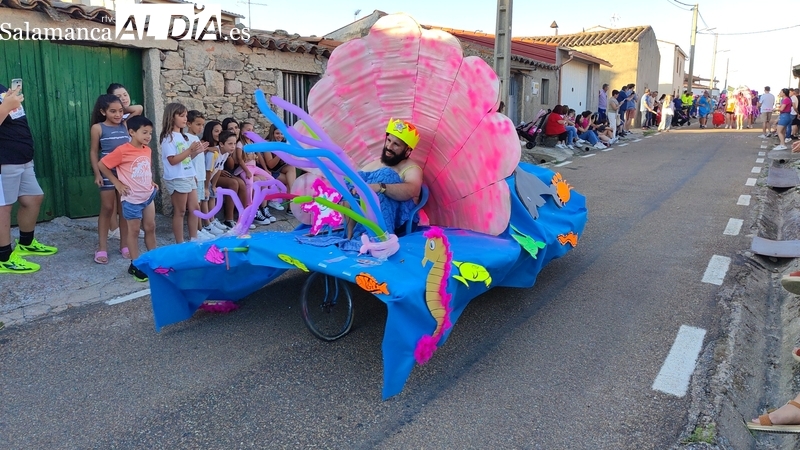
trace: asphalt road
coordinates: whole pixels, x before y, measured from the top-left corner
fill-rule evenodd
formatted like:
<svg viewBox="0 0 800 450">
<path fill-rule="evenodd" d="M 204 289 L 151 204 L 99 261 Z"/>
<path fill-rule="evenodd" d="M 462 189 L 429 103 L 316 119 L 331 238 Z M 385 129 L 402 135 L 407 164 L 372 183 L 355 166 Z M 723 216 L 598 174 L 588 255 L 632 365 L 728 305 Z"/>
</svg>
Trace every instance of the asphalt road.
<svg viewBox="0 0 800 450">
<path fill-rule="evenodd" d="M 759 142 L 755 133 L 695 130 L 662 134 L 556 168 L 574 188 L 588 197 L 589 221 L 576 250 L 546 266 L 533 289 L 494 289 L 470 303 L 446 343 L 426 366 L 415 368 L 402 394 L 381 402 L 381 344 L 386 307 L 365 293 L 355 297 L 356 318 L 352 333 L 335 343 L 322 343 L 307 332 L 300 317 L 297 298 L 305 275 L 290 273 L 243 301 L 239 310 L 222 316 L 199 312 L 193 319 L 155 333 L 148 297 L 113 306 L 101 304 L 70 310 L 55 317 L 0 332 L 0 440 L 6 448 L 442 448 L 659 449 L 675 445 L 686 424 L 690 396 L 680 398 L 651 389 L 681 324 L 706 329 L 705 345 L 719 336 L 715 295 L 720 287 L 700 282 L 711 255 L 732 256 L 749 245 L 744 236 L 722 236 L 729 218 L 746 218 L 748 207 L 735 205 L 739 195 L 751 193 L 745 182 L 754 166 Z"/>
</svg>

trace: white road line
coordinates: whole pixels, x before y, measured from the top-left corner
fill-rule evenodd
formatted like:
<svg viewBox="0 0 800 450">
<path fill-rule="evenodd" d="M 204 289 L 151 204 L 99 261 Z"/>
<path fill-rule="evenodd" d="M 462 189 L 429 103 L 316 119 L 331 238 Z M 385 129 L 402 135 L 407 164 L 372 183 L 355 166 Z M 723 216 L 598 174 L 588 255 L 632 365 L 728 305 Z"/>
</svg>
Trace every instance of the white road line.
<svg viewBox="0 0 800 450">
<path fill-rule="evenodd" d="M 737 205 L 749 206 L 751 200 L 751 196 L 749 195 L 740 195 L 737 202 Z"/>
<path fill-rule="evenodd" d="M 652 389 L 679 397 L 684 397 L 688 389 L 691 377 L 696 365 L 697 359 L 702 348 L 706 330 L 700 328 L 682 325 L 679 330 L 676 338 L 653 384 Z"/>
<path fill-rule="evenodd" d="M 636 139 L 634 140 L 632 141 L 634 142 L 639 142 L 643 139 Z"/>
<path fill-rule="evenodd" d="M 607 152 L 613 150 L 613 147 L 609 147 L 600 151 L 604 152 Z"/>
<path fill-rule="evenodd" d="M 757 179 L 755 178 L 748 178 L 746 181 L 746 186 L 755 186 L 757 182 Z"/>
<path fill-rule="evenodd" d="M 648 139 L 653 137 L 652 135 L 648 135 L 648 136 L 643 137 L 646 139 Z"/>
<path fill-rule="evenodd" d="M 622 147 L 629 145 L 628 143 L 622 143 L 624 144 L 620 144 L 617 146 Z"/>
<path fill-rule="evenodd" d="M 758 152 L 758 156 L 766 156 L 766 152 Z"/>
<path fill-rule="evenodd" d="M 584 155 L 579 156 L 583 158 L 587 158 L 592 157 L 597 155 L 594 153 L 590 153 L 592 154 Z"/>
<path fill-rule="evenodd" d="M 760 148 L 762 149 L 766 149 L 767 147 L 767 145 L 761 145 Z"/>
<path fill-rule="evenodd" d="M 765 162 L 765 159 L 763 158 L 757 158 L 756 161 L 756 163 L 760 164 Z"/>
<path fill-rule="evenodd" d="M 129 294 L 125 296 L 105 301 L 106 305 L 114 305 L 132 300 L 134 300 L 150 294 L 151 293 L 150 289 L 145 289 L 140 291 Z"/>
<path fill-rule="evenodd" d="M 728 223 L 723 233 L 725 235 L 733 236 L 737 236 L 740 232 L 743 224 L 743 220 L 741 219 L 730 218 Z"/>
<path fill-rule="evenodd" d="M 702 282 L 717 285 L 721 285 L 729 267 L 732 258 L 717 255 L 713 255 L 709 263 L 702 279 Z"/>
<path fill-rule="evenodd" d="M 760 173 L 761 171 L 761 167 L 754 167 L 751 169 L 751 173 Z"/>
<path fill-rule="evenodd" d="M 566 161 L 555 165 L 555 167 L 560 167 L 567 166 L 565 165 L 571 164 L 572 161 Z"/>
</svg>

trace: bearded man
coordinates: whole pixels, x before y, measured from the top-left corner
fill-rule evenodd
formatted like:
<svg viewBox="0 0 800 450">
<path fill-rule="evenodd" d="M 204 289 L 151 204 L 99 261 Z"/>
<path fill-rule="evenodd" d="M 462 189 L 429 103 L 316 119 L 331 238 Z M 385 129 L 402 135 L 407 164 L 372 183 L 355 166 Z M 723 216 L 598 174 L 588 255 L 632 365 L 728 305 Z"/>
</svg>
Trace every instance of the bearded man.
<svg viewBox="0 0 800 450">
<path fill-rule="evenodd" d="M 408 121 L 390 119 L 387 127 L 383 150 L 379 159 L 365 165 L 359 173 L 362 178 L 377 195 L 380 202 L 382 214 L 388 230 L 392 233 L 403 225 L 409 220 L 415 220 L 410 214 L 418 201 L 423 180 L 423 173 L 420 167 L 409 159 L 420 138 L 415 126 Z M 364 230 L 362 225 L 356 225 L 354 232 L 352 221 L 348 226 L 348 239 L 359 236 Z"/>
</svg>

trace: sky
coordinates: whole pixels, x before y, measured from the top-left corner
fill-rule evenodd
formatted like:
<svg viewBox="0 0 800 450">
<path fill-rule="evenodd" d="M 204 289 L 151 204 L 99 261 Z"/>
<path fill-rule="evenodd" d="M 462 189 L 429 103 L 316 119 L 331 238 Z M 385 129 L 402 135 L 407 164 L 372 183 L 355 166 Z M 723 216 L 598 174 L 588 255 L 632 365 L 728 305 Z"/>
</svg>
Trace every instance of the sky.
<svg viewBox="0 0 800 450">
<path fill-rule="evenodd" d="M 728 86 L 746 85 L 759 91 L 766 85 L 770 85 L 774 94 L 782 87 L 797 86 L 798 80 L 791 77 L 790 66 L 800 64 L 800 46 L 794 44 L 800 33 L 800 27 L 775 32 L 740 35 L 729 34 L 769 30 L 800 25 L 794 10 L 800 7 L 798 0 L 765 0 L 766 9 L 755 9 L 753 0 L 703 0 L 699 5 L 698 29 L 714 29 L 697 35 L 694 65 L 694 75 L 710 79 L 714 48 L 714 33 L 719 33 L 716 58 L 715 77 L 723 87 L 728 62 Z M 496 0 L 406 0 L 401 2 L 384 0 L 294 0 L 288 1 L 252 0 L 249 7 L 252 12 L 252 29 L 271 30 L 280 29 L 305 36 L 322 36 L 372 12 L 377 9 L 388 13 L 405 12 L 420 23 L 493 34 L 496 26 Z M 692 18 L 691 9 L 671 0 L 612 0 L 604 2 L 593 0 L 573 0 L 561 2 L 518 1 L 512 7 L 512 37 L 552 35 L 551 22 L 556 21 L 559 26 L 559 34 L 575 33 L 597 25 L 618 28 L 649 25 L 654 28 L 657 39 L 675 42 L 689 55 Z M 248 16 L 248 0 L 211 0 L 226 10 Z M 694 0 L 676 0 L 681 3 L 694 4 Z M 242 21 L 246 27 L 249 21 L 246 16 Z"/>
</svg>

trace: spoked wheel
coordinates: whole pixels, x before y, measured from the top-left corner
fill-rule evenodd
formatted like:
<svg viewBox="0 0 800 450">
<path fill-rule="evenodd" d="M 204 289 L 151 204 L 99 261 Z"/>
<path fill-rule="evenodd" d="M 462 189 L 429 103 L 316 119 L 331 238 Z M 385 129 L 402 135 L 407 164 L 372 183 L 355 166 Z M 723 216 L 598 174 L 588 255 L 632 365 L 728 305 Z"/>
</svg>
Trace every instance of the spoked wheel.
<svg viewBox="0 0 800 450">
<path fill-rule="evenodd" d="M 340 338 L 348 333 L 352 327 L 353 314 L 351 293 L 347 283 L 334 277 L 314 272 L 309 277 L 304 284 L 301 295 L 301 311 L 304 322 L 310 331 L 318 338 L 325 341 L 332 341 Z"/>
</svg>

